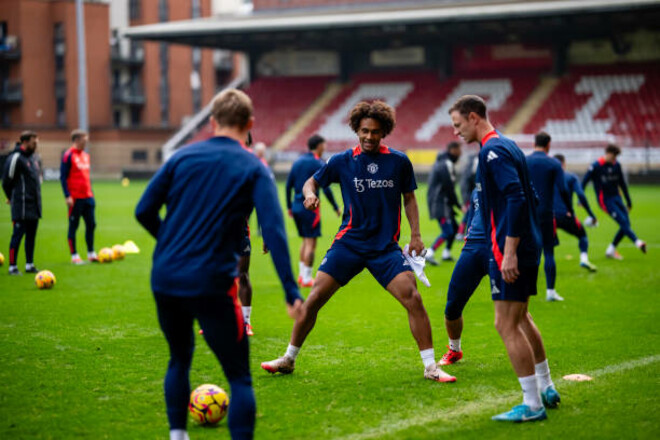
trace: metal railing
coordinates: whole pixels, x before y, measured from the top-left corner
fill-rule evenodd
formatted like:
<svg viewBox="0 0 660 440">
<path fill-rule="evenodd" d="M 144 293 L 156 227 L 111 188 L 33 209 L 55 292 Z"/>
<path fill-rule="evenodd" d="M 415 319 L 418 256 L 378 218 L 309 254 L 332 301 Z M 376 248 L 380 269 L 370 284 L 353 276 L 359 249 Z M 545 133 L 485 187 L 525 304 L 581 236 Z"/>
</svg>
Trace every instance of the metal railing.
<svg viewBox="0 0 660 440">
<path fill-rule="evenodd" d="M 142 85 L 138 83 L 133 84 L 128 84 L 113 86 L 112 91 L 112 100 L 114 104 L 144 105 L 146 99 Z"/>
<path fill-rule="evenodd" d="M 167 161 L 177 149 L 184 145 L 186 141 L 208 122 L 209 117 L 211 114 L 211 101 L 204 108 L 194 115 L 163 145 L 162 150 L 163 162 Z M 223 88 L 224 89 L 238 88 L 244 85 L 247 81 L 247 76 L 239 76 Z"/>
<path fill-rule="evenodd" d="M 22 92 L 22 80 L 5 80 L 0 83 L 0 101 L 7 103 L 18 103 L 22 102 L 23 95 Z"/>
</svg>

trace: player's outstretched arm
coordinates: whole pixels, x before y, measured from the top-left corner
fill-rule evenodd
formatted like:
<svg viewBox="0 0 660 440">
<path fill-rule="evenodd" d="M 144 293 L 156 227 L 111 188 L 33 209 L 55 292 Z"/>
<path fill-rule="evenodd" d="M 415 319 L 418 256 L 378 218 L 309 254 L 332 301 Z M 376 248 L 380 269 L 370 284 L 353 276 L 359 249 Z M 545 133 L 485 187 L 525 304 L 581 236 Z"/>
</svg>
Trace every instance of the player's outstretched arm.
<svg viewBox="0 0 660 440">
<path fill-rule="evenodd" d="M 625 197 L 628 209 L 631 210 L 632 208 L 632 202 L 629 193 L 627 183 L 624 176 L 621 168 L 619 164 L 618 170 L 619 178 L 619 185 Z"/>
<path fill-rule="evenodd" d="M 304 207 L 309 210 L 315 210 L 319 205 L 319 200 L 317 195 L 319 190 L 320 185 L 312 175 L 305 183 L 303 187 Z"/>
<path fill-rule="evenodd" d="M 156 239 L 162 222 L 159 213 L 160 209 L 166 201 L 167 194 L 170 183 L 169 173 L 167 163 L 156 173 L 148 185 L 137 206 L 136 205 L 135 215 L 139 223 Z"/>
<path fill-rule="evenodd" d="M 302 299 L 300 294 L 291 269 L 290 259 L 282 212 L 279 204 L 276 187 L 272 179 L 265 171 L 258 174 L 254 183 L 253 198 L 264 241 L 270 251 L 271 257 L 285 292 L 286 301 L 289 306 L 289 314 L 295 313 L 296 301 Z"/>
<path fill-rule="evenodd" d="M 567 187 L 566 182 L 565 174 L 561 166 L 558 166 L 556 170 L 555 177 L 555 189 L 559 191 L 559 195 L 567 208 L 569 216 L 574 216 L 574 212 L 571 197 Z"/>
<path fill-rule="evenodd" d="M 414 192 L 403 193 L 405 211 L 411 230 L 410 252 L 415 251 L 417 255 L 421 255 L 424 249 L 424 245 L 421 236 L 419 224 L 419 213 L 418 206 Z"/>
<path fill-rule="evenodd" d="M 576 177 L 574 181 L 573 190 L 577 195 L 579 202 L 586 211 L 588 215 L 596 221 L 596 217 L 591 208 L 584 192 Z"/>
</svg>

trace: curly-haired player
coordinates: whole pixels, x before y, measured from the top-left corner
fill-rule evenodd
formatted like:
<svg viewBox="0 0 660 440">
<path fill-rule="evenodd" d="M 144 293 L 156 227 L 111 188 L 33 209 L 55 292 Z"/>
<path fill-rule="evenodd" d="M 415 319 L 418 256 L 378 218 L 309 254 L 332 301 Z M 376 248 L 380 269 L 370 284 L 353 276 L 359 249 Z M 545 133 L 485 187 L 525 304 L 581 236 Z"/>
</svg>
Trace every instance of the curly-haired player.
<svg viewBox="0 0 660 440">
<path fill-rule="evenodd" d="M 261 365 L 267 372 L 288 374 L 293 372 L 297 354 L 316 321 L 318 312 L 337 291 L 366 267 L 376 280 L 402 304 L 407 311 L 411 330 L 416 341 L 425 367 L 424 378 L 440 382 L 454 382 L 455 378 L 443 372 L 435 363 L 430 322 L 416 285 L 415 277 L 404 257 L 399 244 L 402 196 L 405 211 L 411 230 L 410 249 L 421 255 L 424 248 L 420 235 L 418 209 L 414 191 L 417 187 L 411 162 L 404 154 L 381 144 L 381 140 L 391 132 L 395 125 L 394 109 L 381 101 L 358 103 L 350 113 L 349 124 L 358 136 L 359 144 L 353 148 L 334 156 L 303 185 L 304 207 L 311 211 L 319 206 L 318 190 L 332 183 L 340 183 L 344 205 L 343 222 L 320 266 L 310 294 L 304 303 L 294 325 L 289 345 L 284 356 Z"/>
</svg>

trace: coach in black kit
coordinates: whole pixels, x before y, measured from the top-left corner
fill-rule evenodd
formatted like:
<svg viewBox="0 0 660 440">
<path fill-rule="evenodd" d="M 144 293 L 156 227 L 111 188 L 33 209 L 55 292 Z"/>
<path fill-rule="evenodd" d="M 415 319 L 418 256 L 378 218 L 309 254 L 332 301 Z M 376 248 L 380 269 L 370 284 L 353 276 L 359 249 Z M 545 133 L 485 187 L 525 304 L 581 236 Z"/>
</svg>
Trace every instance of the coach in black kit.
<svg viewBox="0 0 660 440">
<path fill-rule="evenodd" d="M 35 154 L 38 142 L 38 137 L 36 133 L 31 131 L 24 131 L 20 137 L 20 143 L 8 157 L 5 163 L 2 180 L 2 187 L 11 206 L 11 214 L 13 225 L 13 233 L 10 241 L 9 260 L 9 275 L 20 275 L 17 265 L 17 256 L 21 240 L 25 234 L 26 272 L 36 273 L 37 269 L 33 262 L 34 250 L 38 221 L 42 214 L 41 197 L 41 170 L 38 159 Z"/>
</svg>

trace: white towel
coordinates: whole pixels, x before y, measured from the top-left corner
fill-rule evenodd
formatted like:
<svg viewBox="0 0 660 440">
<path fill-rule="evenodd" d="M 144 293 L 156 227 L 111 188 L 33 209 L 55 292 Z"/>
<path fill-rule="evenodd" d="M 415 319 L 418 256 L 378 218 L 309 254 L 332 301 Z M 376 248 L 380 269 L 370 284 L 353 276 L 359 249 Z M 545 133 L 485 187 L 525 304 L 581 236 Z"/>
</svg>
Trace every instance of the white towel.
<svg viewBox="0 0 660 440">
<path fill-rule="evenodd" d="M 416 251 L 413 250 L 411 255 L 409 252 L 409 244 L 406 244 L 403 250 L 403 254 L 406 260 L 410 266 L 413 270 L 418 279 L 427 287 L 431 287 L 431 285 L 425 273 L 424 274 L 424 269 L 426 262 L 424 256 L 420 255 L 416 255 Z"/>
</svg>

